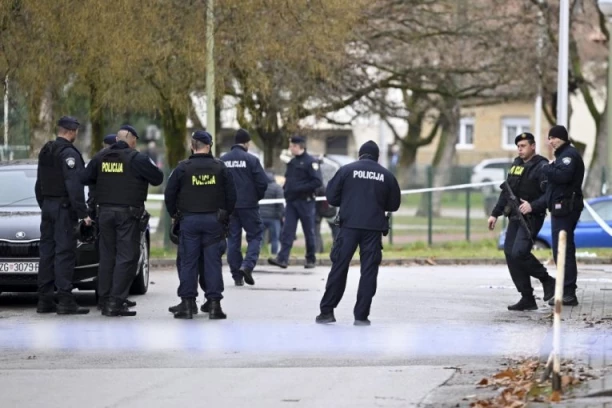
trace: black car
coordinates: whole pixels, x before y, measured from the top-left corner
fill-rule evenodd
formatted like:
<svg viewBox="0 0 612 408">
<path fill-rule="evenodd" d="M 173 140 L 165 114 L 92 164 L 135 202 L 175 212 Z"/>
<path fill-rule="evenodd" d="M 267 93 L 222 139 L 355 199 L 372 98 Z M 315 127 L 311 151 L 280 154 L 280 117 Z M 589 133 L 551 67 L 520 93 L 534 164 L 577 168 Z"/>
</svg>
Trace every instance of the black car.
<svg viewBox="0 0 612 408">
<path fill-rule="evenodd" d="M 37 160 L 19 161 L 0 162 L 0 291 L 37 291 L 37 274 L 39 263 L 39 250 L 41 213 L 36 200 L 34 190 L 37 173 Z M 99 256 L 97 242 L 86 243 L 78 241 L 76 266 L 73 281 L 74 287 L 80 290 L 96 290 Z M 131 287 L 130 294 L 146 294 L 149 283 L 149 255 L 150 243 L 148 227 L 141 237 L 141 252 L 138 264 L 138 272 Z"/>
</svg>

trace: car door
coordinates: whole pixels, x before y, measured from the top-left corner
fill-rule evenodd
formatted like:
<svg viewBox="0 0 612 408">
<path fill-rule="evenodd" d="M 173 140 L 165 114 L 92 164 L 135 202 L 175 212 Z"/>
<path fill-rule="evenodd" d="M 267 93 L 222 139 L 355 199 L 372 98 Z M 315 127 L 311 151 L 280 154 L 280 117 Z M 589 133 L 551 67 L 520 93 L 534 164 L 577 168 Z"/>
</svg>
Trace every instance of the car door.
<svg viewBox="0 0 612 408">
<path fill-rule="evenodd" d="M 575 232 L 575 244 L 577 248 L 607 248 L 612 247 L 612 237 L 607 232 L 603 230 L 590 214 L 588 210 L 584 209 L 578 222 Z M 590 205 L 593 209 L 608 225 L 612 227 L 612 200 L 601 200 Z"/>
</svg>

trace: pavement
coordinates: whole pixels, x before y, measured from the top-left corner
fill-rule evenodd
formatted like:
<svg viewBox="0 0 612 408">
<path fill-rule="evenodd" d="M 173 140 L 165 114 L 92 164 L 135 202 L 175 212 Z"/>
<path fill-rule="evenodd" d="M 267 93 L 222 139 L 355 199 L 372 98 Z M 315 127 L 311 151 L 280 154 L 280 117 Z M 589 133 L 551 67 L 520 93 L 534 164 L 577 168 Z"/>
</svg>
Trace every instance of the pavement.
<svg viewBox="0 0 612 408">
<path fill-rule="evenodd" d="M 234 287 L 227 269 L 224 274 L 227 287 L 222 305 L 229 319 L 211 322 L 202 312 L 190 321 L 173 319 L 167 308 L 176 303 L 177 272 L 169 268 L 152 270 L 149 293 L 131 298 L 137 302 L 137 317 L 107 318 L 95 310 L 84 316 L 36 315 L 33 294 L 1 294 L 0 299 L 0 393 L 3 407 L 48 407 L 154 407 L 216 403 L 227 407 L 380 407 L 438 407 L 467 406 L 475 398 L 493 394 L 495 390 L 475 388 L 476 382 L 499 371 L 507 358 L 547 357 L 551 346 L 551 309 L 540 300 L 538 312 L 509 312 L 505 307 L 519 299 L 504 265 L 407 266 L 381 267 L 369 327 L 354 327 L 352 313 L 359 274 L 358 268 L 351 268 L 345 296 L 336 312 L 337 324 L 320 326 L 314 323 L 329 268 L 320 266 L 311 271 L 295 265 L 285 270 L 262 265 L 255 269 L 256 286 Z M 603 377 L 573 392 L 578 398 L 574 406 L 607 406 L 612 397 L 584 397 L 612 383 L 605 374 L 612 359 L 612 320 L 612 265 L 580 265 L 578 307 L 563 309 L 562 357 L 583 365 Z M 91 292 L 78 293 L 78 302 L 94 307 L 95 299 Z M 534 284 L 537 296 L 541 296 L 541 286 Z"/>
</svg>

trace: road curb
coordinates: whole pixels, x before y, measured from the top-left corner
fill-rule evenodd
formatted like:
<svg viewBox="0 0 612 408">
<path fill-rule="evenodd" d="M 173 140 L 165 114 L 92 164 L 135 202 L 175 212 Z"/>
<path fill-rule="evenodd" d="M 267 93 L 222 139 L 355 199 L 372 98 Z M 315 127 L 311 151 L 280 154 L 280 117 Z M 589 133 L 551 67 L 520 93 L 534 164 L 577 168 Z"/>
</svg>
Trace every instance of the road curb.
<svg viewBox="0 0 612 408">
<path fill-rule="evenodd" d="M 399 266 L 422 265 L 428 265 L 432 266 L 439 265 L 506 265 L 505 259 L 475 258 L 462 259 L 446 258 L 393 258 L 391 259 L 383 259 L 380 266 Z M 151 268 L 164 268 L 175 267 L 175 259 L 162 258 L 150 259 Z M 585 258 L 577 260 L 579 265 L 601 265 L 612 264 L 612 258 Z M 317 266 L 330 267 L 332 263 L 329 259 L 320 259 L 316 261 Z M 303 266 L 304 260 L 292 259 L 289 262 L 289 266 Z M 267 259 L 258 259 L 258 266 L 268 266 Z M 358 259 L 351 261 L 352 267 L 360 264 Z M 546 263 L 548 259 L 541 259 L 542 262 Z"/>
</svg>

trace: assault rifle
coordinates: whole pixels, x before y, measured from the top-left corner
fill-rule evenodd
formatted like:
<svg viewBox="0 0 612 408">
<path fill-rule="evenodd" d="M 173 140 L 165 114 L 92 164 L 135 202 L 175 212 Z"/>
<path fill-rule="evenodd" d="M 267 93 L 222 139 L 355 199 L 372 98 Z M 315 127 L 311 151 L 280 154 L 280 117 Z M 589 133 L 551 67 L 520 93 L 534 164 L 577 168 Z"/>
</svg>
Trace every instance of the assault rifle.
<svg viewBox="0 0 612 408">
<path fill-rule="evenodd" d="M 533 245 L 534 241 L 531 229 L 524 214 L 521 213 L 519 209 L 520 203 L 519 199 L 516 196 L 507 182 L 501 183 L 502 190 L 506 192 L 507 202 L 512 210 L 512 211 L 518 218 L 520 224 L 526 231 Z"/>
</svg>

